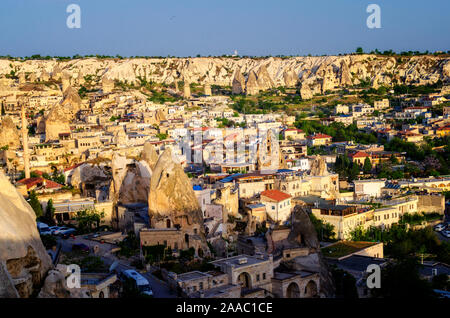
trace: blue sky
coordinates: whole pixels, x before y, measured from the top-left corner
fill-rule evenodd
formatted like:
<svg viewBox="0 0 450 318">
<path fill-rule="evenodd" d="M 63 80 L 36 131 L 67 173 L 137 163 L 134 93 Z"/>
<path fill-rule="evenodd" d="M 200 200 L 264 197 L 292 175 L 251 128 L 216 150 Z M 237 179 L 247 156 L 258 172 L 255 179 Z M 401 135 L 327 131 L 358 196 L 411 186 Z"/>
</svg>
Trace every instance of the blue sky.
<svg viewBox="0 0 450 318">
<path fill-rule="evenodd" d="M 397 51 L 416 50 L 423 51 L 450 50 L 450 0 L 389 0 L 385 1 L 335 0 L 310 1 L 294 0 L 158 0 L 2 0 L 0 14 L 0 55 L 27 56 L 34 54 L 67 56 L 93 54 L 132 56 L 140 55 L 157 56 L 183 56 L 232 54 L 236 49 L 240 55 L 316 55 L 352 52 L 360 45 L 367 52 L 376 48 L 381 51 L 391 49 Z M 69 29 L 66 25 L 66 8 L 71 2 L 81 6 L 81 29 Z M 366 8 L 373 2 L 381 7 L 381 29 L 369 29 L 366 25 Z"/>
</svg>

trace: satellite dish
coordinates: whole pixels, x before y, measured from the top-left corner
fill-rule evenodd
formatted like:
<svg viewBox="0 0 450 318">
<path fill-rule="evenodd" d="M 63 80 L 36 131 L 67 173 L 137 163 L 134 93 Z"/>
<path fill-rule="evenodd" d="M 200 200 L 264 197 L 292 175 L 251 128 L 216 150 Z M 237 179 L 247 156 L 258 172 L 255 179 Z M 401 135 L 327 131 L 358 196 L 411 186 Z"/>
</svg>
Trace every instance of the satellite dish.
<svg viewBox="0 0 450 318">
<path fill-rule="evenodd" d="M 119 263 L 118 261 L 114 261 L 111 265 L 109 269 L 109 272 L 113 272 L 119 264 Z"/>
</svg>

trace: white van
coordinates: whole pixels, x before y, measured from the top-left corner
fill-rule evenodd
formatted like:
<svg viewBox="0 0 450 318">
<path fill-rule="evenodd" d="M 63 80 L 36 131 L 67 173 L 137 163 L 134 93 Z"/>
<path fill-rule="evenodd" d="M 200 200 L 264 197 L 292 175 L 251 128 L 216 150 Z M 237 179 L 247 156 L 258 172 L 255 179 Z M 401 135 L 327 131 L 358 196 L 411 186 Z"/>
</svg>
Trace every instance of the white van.
<svg viewBox="0 0 450 318">
<path fill-rule="evenodd" d="M 152 288 L 151 287 L 147 279 L 139 273 L 134 270 L 126 270 L 122 272 L 124 276 L 134 281 L 138 290 L 144 294 L 151 296 L 153 296 Z"/>
</svg>

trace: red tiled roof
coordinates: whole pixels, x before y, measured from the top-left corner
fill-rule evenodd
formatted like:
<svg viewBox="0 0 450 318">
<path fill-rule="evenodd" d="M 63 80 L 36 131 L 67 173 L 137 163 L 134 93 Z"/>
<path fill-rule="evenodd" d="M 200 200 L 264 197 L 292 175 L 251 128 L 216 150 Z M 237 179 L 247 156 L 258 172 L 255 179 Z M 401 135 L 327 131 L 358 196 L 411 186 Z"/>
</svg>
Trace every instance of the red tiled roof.
<svg viewBox="0 0 450 318">
<path fill-rule="evenodd" d="M 278 190 L 266 190 L 262 192 L 261 191 L 261 196 L 264 196 L 269 198 L 278 202 L 291 198 L 291 195 L 288 194 Z"/>
<path fill-rule="evenodd" d="M 18 181 L 18 183 L 20 183 L 26 185 L 27 189 L 29 189 L 34 186 L 37 185 L 43 184 L 45 181 L 45 188 L 48 189 L 53 189 L 62 188 L 62 185 L 51 180 L 49 180 L 39 177 L 36 177 L 32 178 L 25 178 Z"/>
<path fill-rule="evenodd" d="M 405 109 L 410 110 L 419 110 L 431 108 L 428 106 L 410 106 L 412 107 L 408 107 Z"/>
<path fill-rule="evenodd" d="M 196 127 L 191 130 L 195 131 L 205 131 L 211 129 L 208 127 Z"/>
<path fill-rule="evenodd" d="M 27 190 L 28 189 L 37 184 L 40 182 L 41 182 L 42 178 L 40 177 L 36 177 L 32 178 L 25 178 L 18 181 L 16 182 L 27 186 Z"/>
<path fill-rule="evenodd" d="M 48 180 L 44 179 L 46 182 L 45 188 L 50 189 L 56 189 L 64 187 L 62 185 L 51 180 Z"/>
<path fill-rule="evenodd" d="M 332 138 L 331 136 L 324 134 L 319 133 L 319 134 L 312 135 L 307 137 L 307 138 L 314 139 L 319 139 Z"/>
<path fill-rule="evenodd" d="M 35 173 L 39 175 L 40 176 L 41 176 L 45 173 L 42 171 L 38 170 L 34 170 L 33 173 Z"/>
<path fill-rule="evenodd" d="M 449 130 L 450 129 L 450 125 L 445 125 L 447 126 L 437 128 L 436 130 L 440 130 L 438 131 L 445 130 Z"/>
<path fill-rule="evenodd" d="M 75 169 L 80 166 L 84 164 L 84 162 L 82 163 L 76 164 L 67 168 L 64 169 L 64 173 L 65 172 Z"/>
<path fill-rule="evenodd" d="M 353 154 L 348 155 L 353 158 L 357 158 L 370 157 L 368 154 L 362 151 L 359 151 Z"/>
</svg>

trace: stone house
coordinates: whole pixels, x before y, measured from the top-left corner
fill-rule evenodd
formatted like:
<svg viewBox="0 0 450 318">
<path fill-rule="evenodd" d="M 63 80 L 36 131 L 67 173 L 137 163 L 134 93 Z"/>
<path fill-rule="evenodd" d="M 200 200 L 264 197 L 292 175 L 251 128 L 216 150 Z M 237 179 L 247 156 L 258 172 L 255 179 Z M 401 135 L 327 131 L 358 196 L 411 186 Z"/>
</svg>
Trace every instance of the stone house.
<svg viewBox="0 0 450 318">
<path fill-rule="evenodd" d="M 275 222 L 284 222 L 288 220 L 290 216 L 292 207 L 291 202 L 292 195 L 278 190 L 266 190 L 261 192 L 261 196 L 260 200 L 266 207 L 266 212 L 269 217 Z"/>
</svg>

